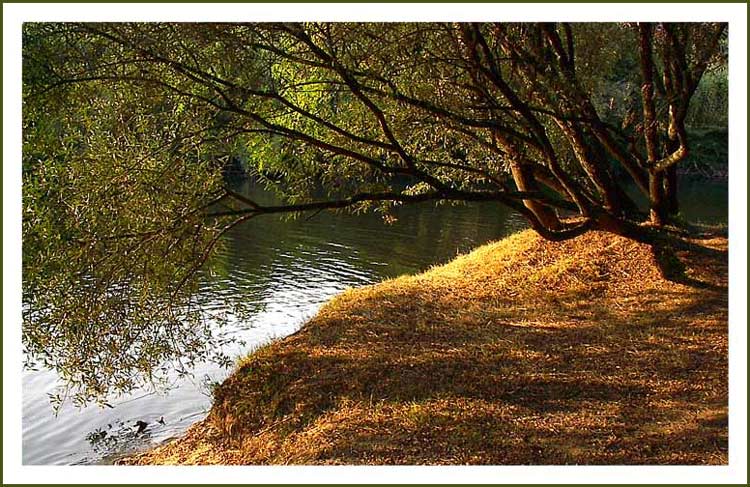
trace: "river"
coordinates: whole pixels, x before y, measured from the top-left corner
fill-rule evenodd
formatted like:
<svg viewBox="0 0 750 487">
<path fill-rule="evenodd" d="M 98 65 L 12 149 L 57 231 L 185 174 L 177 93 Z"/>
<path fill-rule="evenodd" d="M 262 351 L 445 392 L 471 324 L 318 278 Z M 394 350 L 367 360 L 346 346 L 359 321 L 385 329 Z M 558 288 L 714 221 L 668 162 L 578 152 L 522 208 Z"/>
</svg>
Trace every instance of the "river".
<svg viewBox="0 0 750 487">
<path fill-rule="evenodd" d="M 232 322 L 223 332 L 243 342 L 231 351 L 236 358 L 244 355 L 260 345 L 295 332 L 326 301 L 348 287 L 362 286 L 407 273 L 415 273 L 444 262 L 481 244 L 500 238 L 527 226 L 519 216 L 494 203 L 455 206 L 426 204 L 397 208 L 395 224 L 386 225 L 378 215 L 349 215 L 324 212 L 307 219 L 289 221 L 272 216 L 254 219 L 227 234 L 225 244 L 216 257 L 222 271 L 201 285 L 202 300 L 216 311 L 231 311 L 238 302 L 246 305 L 253 312 L 244 319 Z M 210 385 L 221 380 L 231 371 L 211 364 L 200 364 L 193 372 L 193 377 L 176 381 L 167 391 L 138 391 L 111 402 L 112 408 L 93 405 L 79 409 L 68 403 L 55 415 L 47 397 L 58 386 L 56 373 L 49 371 L 23 371 L 23 464 L 28 465 L 108 464 L 123 454 L 147 448 L 182 434 L 189 426 L 205 416 L 211 404 Z M 680 187 L 680 198 L 685 217 L 693 222 L 727 223 L 727 183 L 685 181 Z M 269 198 L 258 188 L 247 182 L 243 190 L 257 198 Z M 138 432 L 137 421 L 148 423 L 144 431 Z"/>
</svg>

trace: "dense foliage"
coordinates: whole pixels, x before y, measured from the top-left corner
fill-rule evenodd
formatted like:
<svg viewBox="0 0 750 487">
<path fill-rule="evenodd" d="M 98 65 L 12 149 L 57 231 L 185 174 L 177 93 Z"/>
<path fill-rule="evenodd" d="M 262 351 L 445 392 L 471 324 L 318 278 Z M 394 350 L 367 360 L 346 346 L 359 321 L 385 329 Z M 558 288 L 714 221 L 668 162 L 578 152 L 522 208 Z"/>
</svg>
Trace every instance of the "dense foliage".
<svg viewBox="0 0 750 487">
<path fill-rule="evenodd" d="M 568 239 L 595 227 L 637 239 L 649 238 L 638 224 L 649 217 L 657 227 L 677 215 L 674 169 L 690 150 L 686 121 L 692 98 L 706 69 L 725 63 L 725 25 L 706 24 L 319 24 L 26 24 L 24 28 L 24 177 L 23 186 L 24 346 L 29 357 L 59 371 L 82 402 L 131 389 L 171 363 L 203 359 L 219 345 L 209 339 L 211 324 L 193 295 L 200 273 L 225 230 L 259 215 L 340 209 L 382 211 L 387 219 L 391 206 L 431 200 L 439 202 L 497 201 L 521 213 L 546 239 Z M 232 190 L 222 172 L 237 163 L 277 192 L 284 204 L 264 206 Z M 615 174 L 623 173 L 649 198 L 650 208 L 639 208 Z"/>
</svg>

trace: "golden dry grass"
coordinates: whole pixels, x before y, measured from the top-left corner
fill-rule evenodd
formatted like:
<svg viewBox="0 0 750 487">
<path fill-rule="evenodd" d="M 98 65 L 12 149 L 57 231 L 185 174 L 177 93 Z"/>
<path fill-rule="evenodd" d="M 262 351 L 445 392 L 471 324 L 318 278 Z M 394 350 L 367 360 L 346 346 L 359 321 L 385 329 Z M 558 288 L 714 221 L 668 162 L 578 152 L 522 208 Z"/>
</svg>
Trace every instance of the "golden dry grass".
<svg viewBox="0 0 750 487">
<path fill-rule="evenodd" d="M 707 250 L 676 253 L 685 270 L 684 285 L 662 278 L 651 247 L 607 234 L 593 232 L 564 243 L 548 243 L 529 230 L 489 245 L 418 276 L 405 276 L 368 287 L 350 290 L 332 300 L 298 332 L 247 357 L 218 389 L 210 416 L 189 430 L 186 437 L 129 459 L 125 463 L 196 464 L 725 464 L 727 460 L 727 242 L 724 238 L 699 242 Z"/>
</svg>

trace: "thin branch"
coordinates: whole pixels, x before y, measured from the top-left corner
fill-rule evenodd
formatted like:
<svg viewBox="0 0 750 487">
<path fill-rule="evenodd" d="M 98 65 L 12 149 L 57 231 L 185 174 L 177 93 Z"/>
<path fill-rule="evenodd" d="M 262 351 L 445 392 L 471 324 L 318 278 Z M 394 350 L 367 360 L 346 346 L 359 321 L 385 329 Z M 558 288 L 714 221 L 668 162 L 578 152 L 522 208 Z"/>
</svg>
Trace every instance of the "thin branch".
<svg viewBox="0 0 750 487">
<path fill-rule="evenodd" d="M 447 191 L 434 191 L 418 194 L 407 194 L 399 192 L 359 193 L 344 199 L 321 201 L 286 205 L 262 206 L 254 202 L 255 207 L 250 208 L 206 213 L 206 217 L 212 218 L 253 214 L 269 214 L 313 211 L 321 209 L 339 209 L 349 207 L 362 202 L 374 202 L 391 201 L 408 204 L 439 200 L 476 202 L 483 201 L 497 201 L 507 205 L 524 200 L 534 200 L 542 202 L 547 205 L 575 211 L 576 207 L 567 201 L 556 199 L 540 192 L 473 191 L 449 190 Z"/>
<path fill-rule="evenodd" d="M 654 102 L 654 92 L 653 77 L 654 67 L 652 53 L 652 27 L 650 23 L 639 23 L 639 56 L 641 75 L 643 83 L 641 88 L 644 124 L 643 134 L 646 146 L 648 165 L 653 166 L 657 159 L 656 148 L 656 124 Z"/>
</svg>

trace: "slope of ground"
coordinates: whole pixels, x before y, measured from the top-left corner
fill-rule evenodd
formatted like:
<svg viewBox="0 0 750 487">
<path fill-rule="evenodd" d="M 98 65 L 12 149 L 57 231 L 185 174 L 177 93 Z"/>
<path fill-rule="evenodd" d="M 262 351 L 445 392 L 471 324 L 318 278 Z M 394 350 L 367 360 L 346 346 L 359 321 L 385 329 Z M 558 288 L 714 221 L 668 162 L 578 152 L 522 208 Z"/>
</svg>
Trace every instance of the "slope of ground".
<svg viewBox="0 0 750 487">
<path fill-rule="evenodd" d="M 215 392 L 215 404 L 207 419 L 191 428 L 185 437 L 122 462 L 145 464 L 723 464 L 727 462 L 727 239 L 704 240 L 697 249 L 655 258 L 651 247 L 595 231 L 568 242 L 552 243 L 527 230 L 426 272 L 348 291 L 329 302 L 300 332 L 249 355 Z M 664 279 L 658 267 L 684 270 L 679 283 Z"/>
</svg>

